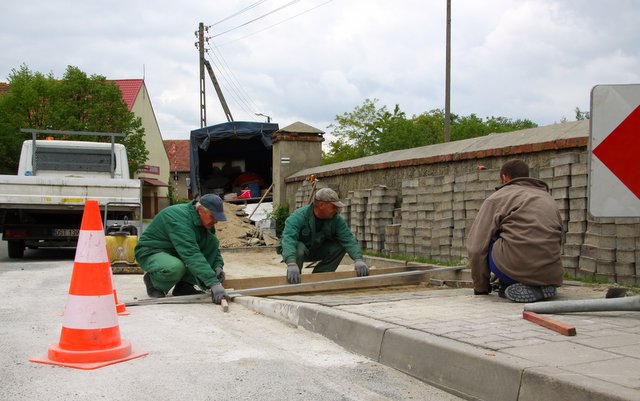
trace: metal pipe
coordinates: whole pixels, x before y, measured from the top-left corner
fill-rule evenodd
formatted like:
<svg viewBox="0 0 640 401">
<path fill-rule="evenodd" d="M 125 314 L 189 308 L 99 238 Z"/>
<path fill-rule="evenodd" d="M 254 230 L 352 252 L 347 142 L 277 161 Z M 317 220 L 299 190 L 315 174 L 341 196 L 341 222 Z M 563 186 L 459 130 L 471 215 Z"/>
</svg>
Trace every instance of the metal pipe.
<svg viewBox="0 0 640 401">
<path fill-rule="evenodd" d="M 524 305 L 524 310 L 542 314 L 580 312 L 601 311 L 640 311 L 640 295 L 630 297 L 580 300 L 552 301 L 533 303 Z"/>
</svg>

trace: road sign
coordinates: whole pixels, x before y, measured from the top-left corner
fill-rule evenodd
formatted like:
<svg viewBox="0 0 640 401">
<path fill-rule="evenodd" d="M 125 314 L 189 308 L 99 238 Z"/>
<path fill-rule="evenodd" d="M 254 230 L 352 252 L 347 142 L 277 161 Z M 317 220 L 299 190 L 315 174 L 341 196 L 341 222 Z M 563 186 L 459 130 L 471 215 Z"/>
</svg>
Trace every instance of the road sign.
<svg viewBox="0 0 640 401">
<path fill-rule="evenodd" d="M 588 187 L 589 211 L 594 217 L 640 217 L 640 84 L 631 84 L 627 85 L 598 85 L 593 88 L 591 94 L 590 138 L 589 155 L 589 183 Z"/>
</svg>

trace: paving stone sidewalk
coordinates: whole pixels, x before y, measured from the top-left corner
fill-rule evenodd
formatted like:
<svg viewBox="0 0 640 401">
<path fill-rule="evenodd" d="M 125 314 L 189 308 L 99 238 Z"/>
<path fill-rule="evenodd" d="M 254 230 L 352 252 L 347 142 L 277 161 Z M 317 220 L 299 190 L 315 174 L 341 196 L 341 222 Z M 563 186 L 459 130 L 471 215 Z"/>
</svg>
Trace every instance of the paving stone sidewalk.
<svg viewBox="0 0 640 401">
<path fill-rule="evenodd" d="M 264 313 L 286 319 L 299 326 L 321 333 L 348 348 L 469 399 L 494 400 L 640 400 L 640 311 L 590 312 L 545 315 L 576 328 L 577 336 L 565 336 L 523 319 L 523 304 L 512 303 L 493 294 L 486 296 L 474 296 L 471 289 L 462 289 L 358 292 L 327 295 L 306 295 L 275 297 L 264 299 L 246 297 L 237 301 Z M 559 289 L 557 300 L 604 298 L 604 292 L 585 287 L 568 285 Z"/>
</svg>

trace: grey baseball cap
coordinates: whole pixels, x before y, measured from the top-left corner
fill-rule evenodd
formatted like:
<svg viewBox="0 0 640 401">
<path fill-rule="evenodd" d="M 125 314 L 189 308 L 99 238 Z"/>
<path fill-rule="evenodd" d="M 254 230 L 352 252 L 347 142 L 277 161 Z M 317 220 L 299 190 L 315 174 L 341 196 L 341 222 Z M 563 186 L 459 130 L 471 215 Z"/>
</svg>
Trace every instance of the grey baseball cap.
<svg viewBox="0 0 640 401">
<path fill-rule="evenodd" d="M 337 193 L 333 190 L 329 188 L 322 188 L 318 189 L 315 195 L 315 200 L 327 202 L 331 202 L 335 206 L 340 208 L 345 207 L 345 204 L 341 202 L 339 198 Z"/>
</svg>

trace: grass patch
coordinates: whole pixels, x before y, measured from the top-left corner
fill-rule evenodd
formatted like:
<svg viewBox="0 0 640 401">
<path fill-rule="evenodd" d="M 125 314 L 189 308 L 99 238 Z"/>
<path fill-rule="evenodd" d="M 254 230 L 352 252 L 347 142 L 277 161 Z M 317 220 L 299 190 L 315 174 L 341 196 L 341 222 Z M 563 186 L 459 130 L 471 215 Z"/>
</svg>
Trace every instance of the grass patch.
<svg viewBox="0 0 640 401">
<path fill-rule="evenodd" d="M 603 278 L 595 276 L 579 277 L 574 277 L 567 273 L 564 274 L 564 279 L 570 281 L 576 281 L 581 283 L 588 287 L 598 288 L 599 287 L 619 287 L 628 289 L 627 296 L 634 295 L 640 295 L 640 286 L 634 285 L 628 285 L 611 282 Z"/>
</svg>

